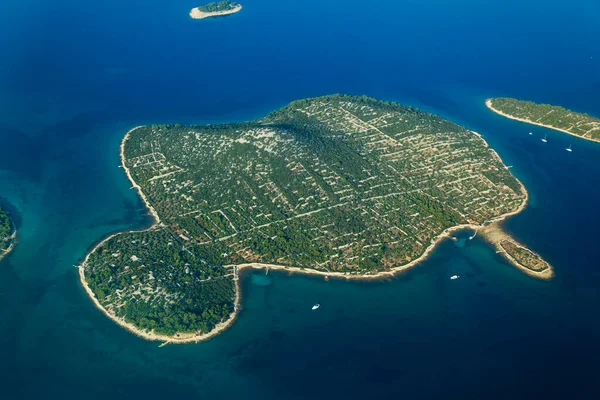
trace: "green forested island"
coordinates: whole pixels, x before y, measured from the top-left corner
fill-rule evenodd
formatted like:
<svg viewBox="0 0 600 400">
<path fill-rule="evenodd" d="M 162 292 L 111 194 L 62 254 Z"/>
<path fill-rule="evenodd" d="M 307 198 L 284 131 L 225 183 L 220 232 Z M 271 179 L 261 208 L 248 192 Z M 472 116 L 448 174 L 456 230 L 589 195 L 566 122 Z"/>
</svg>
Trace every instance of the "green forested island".
<svg viewBox="0 0 600 400">
<path fill-rule="evenodd" d="M 13 224 L 9 214 L 6 210 L 0 207 L 0 261 L 12 248 L 14 243 L 15 235 Z"/>
<path fill-rule="evenodd" d="M 554 106 L 546 104 L 541 104 L 509 98 L 493 98 L 486 100 L 486 104 L 492 111 L 509 118 L 557 130 L 594 141 L 600 141 L 600 119 L 584 114 L 571 111 L 559 106 Z"/>
<path fill-rule="evenodd" d="M 204 12 L 209 13 L 224 11 L 228 11 L 238 6 L 238 3 L 225 0 L 227 1 L 214 2 L 201 6 L 197 7 L 200 11 Z"/>
<path fill-rule="evenodd" d="M 372 277 L 404 269 L 419 261 L 453 228 L 497 226 L 496 221 L 521 210 L 527 201 L 527 192 L 480 135 L 437 116 L 408 107 L 364 97 L 336 95 L 298 101 L 259 120 L 245 123 L 197 126 L 173 125 L 143 126 L 128 132 L 121 146 L 122 164 L 154 215 L 157 223 L 147 231 L 116 234 L 99 244 L 80 267 L 80 277 L 95 302 L 116 322 L 149 339 L 176 341 L 198 340 L 227 326 L 234 318 L 239 299 L 238 272 L 243 267 L 268 267 L 349 277 Z M 493 243 L 499 248 L 500 235 Z"/>
<path fill-rule="evenodd" d="M 239 12 L 242 8 L 241 4 L 229 1 L 222 1 L 210 3 L 206 5 L 197 7 L 192 9 L 190 13 L 191 18 L 196 19 L 203 19 L 211 17 L 222 16 Z"/>
</svg>

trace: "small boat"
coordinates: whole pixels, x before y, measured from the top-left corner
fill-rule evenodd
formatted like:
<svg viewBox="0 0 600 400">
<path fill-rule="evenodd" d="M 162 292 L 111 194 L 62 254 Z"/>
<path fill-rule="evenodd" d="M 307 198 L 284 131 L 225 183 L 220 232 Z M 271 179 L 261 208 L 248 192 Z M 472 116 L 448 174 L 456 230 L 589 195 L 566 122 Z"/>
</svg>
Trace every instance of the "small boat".
<svg viewBox="0 0 600 400">
<path fill-rule="evenodd" d="M 321 304 L 317 303 L 312 306 L 312 310 L 315 310 L 319 308 L 321 306 L 319 305 Z"/>
<path fill-rule="evenodd" d="M 531 132 L 529 132 L 529 135 L 533 135 L 533 133 Z"/>
<path fill-rule="evenodd" d="M 459 276 L 458 275 L 454 275 L 450 277 L 451 280 L 455 280 L 459 278 Z"/>
<path fill-rule="evenodd" d="M 541 138 L 542 142 L 546 143 L 547 141 L 547 136 L 546 134 L 542 140 Z"/>
<path fill-rule="evenodd" d="M 572 146 L 570 145 L 567 149 L 566 147 L 566 151 L 571 152 L 572 152 Z"/>
</svg>

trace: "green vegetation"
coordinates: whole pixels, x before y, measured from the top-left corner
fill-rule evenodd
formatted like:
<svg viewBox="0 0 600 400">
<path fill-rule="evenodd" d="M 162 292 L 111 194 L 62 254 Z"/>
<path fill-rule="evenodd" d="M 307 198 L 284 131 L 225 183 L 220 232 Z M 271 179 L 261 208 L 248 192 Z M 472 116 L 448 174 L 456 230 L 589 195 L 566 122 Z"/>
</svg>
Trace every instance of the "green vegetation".
<svg viewBox="0 0 600 400">
<path fill-rule="evenodd" d="M 1 207 L 0 208 L 0 259 L 7 252 L 13 242 L 12 234 L 14 229 L 8 212 Z"/>
<path fill-rule="evenodd" d="M 574 135 L 591 140 L 600 141 L 600 119 L 584 114 L 573 112 L 562 107 L 536 103 L 508 98 L 494 98 L 489 100 L 493 108 L 511 117 L 525 120 L 534 123 L 548 126 L 560 130 L 566 131 Z"/>
<path fill-rule="evenodd" d="M 528 269 L 538 272 L 543 271 L 551 267 L 538 255 L 530 250 L 513 242 L 509 240 L 503 240 L 500 245 L 504 251 L 509 255 L 516 260 L 519 264 Z"/>
<path fill-rule="evenodd" d="M 258 121 L 237 124 L 194 126 L 171 125 L 149 126 L 132 131 L 124 147 L 124 163 L 161 219 L 161 224 L 146 232 L 126 233 L 113 237 L 91 254 L 84 268 L 86 281 L 106 309 L 141 328 L 170 335 L 176 332 L 205 332 L 228 318 L 234 307 L 238 263 L 267 263 L 349 274 L 370 274 L 400 266 L 418 258 L 436 237 L 450 227 L 470 222 L 480 224 L 519 208 L 525 198 L 519 183 L 480 136 L 442 118 L 411 108 L 363 97 L 336 95 L 294 102 Z"/>
<path fill-rule="evenodd" d="M 227 1 L 213 2 L 212 2 L 206 5 L 197 7 L 199 11 L 206 12 L 206 13 L 213 12 L 227 11 L 232 9 L 238 6 L 238 3 L 233 2 L 226 0 Z"/>
</svg>

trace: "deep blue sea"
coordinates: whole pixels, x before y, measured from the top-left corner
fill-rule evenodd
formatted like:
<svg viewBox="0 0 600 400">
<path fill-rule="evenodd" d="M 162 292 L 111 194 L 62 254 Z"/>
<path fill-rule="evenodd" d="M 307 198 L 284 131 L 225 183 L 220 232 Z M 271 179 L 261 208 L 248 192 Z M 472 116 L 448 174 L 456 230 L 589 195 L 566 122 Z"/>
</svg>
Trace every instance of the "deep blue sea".
<svg viewBox="0 0 600 400">
<path fill-rule="evenodd" d="M 13 212 L 19 228 L 19 247 L 0 264 L 0 398 L 5 399 L 407 399 L 592 399 L 600 397 L 600 247 L 598 243 L 600 192 L 600 145 L 566 135 L 504 119 L 485 109 L 484 98 L 503 95 L 556 104 L 600 116 L 600 3 L 596 0 L 243 0 L 243 11 L 229 17 L 194 22 L 187 15 L 199 0 L 4 0 L 0 1 L 0 201 Z M 79 284 L 75 267 L 94 243 L 113 231 L 145 227 L 150 223 L 143 206 L 119 167 L 118 144 L 128 128 L 147 123 L 211 123 L 255 119 L 296 99 L 335 93 L 361 94 L 414 106 L 439 114 L 482 134 L 524 183 L 532 196 L 527 210 L 506 222 L 507 230 L 553 263 L 557 275 L 552 281 L 537 281 L 512 268 L 483 241 L 444 241 L 424 264 L 388 281 L 357 283 L 271 273 L 265 278 L 247 273 L 243 280 L 243 310 L 231 330 L 206 343 L 160 347 L 125 332 L 95 309 Z M 317 313 L 309 311 L 315 300 L 323 304 Z"/>
</svg>

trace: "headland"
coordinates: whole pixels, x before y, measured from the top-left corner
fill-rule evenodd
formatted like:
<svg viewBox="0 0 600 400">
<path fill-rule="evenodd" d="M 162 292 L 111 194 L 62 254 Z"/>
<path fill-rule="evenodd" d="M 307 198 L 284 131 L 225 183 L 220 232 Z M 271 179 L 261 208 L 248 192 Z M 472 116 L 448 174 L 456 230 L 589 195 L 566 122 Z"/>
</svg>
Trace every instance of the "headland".
<svg viewBox="0 0 600 400">
<path fill-rule="evenodd" d="M 496 113 L 507 118 L 551 129 L 592 141 L 600 142 L 600 119 L 591 116 L 587 114 L 577 113 L 559 106 L 553 106 L 545 104 L 541 104 L 509 98 L 490 98 L 485 101 L 486 106 L 491 110 Z"/>
<path fill-rule="evenodd" d="M 198 342 L 213 337 L 232 324 L 240 309 L 239 271 L 249 268 L 272 269 L 344 279 L 382 279 L 405 271 L 426 259 L 438 243 L 456 231 L 466 229 L 477 230 L 517 267 L 535 278 L 549 279 L 553 268 L 501 230 L 500 221 L 523 210 L 528 200 L 527 192 L 480 135 L 433 115 L 407 107 L 363 97 L 336 95 L 298 101 L 255 122 L 214 126 L 161 125 L 134 128 L 125 135 L 120 148 L 121 161 L 127 175 L 156 221 L 149 230 L 114 234 L 95 246 L 79 267 L 80 281 L 96 306 L 119 325 L 145 339 L 174 343 Z"/>
</svg>

